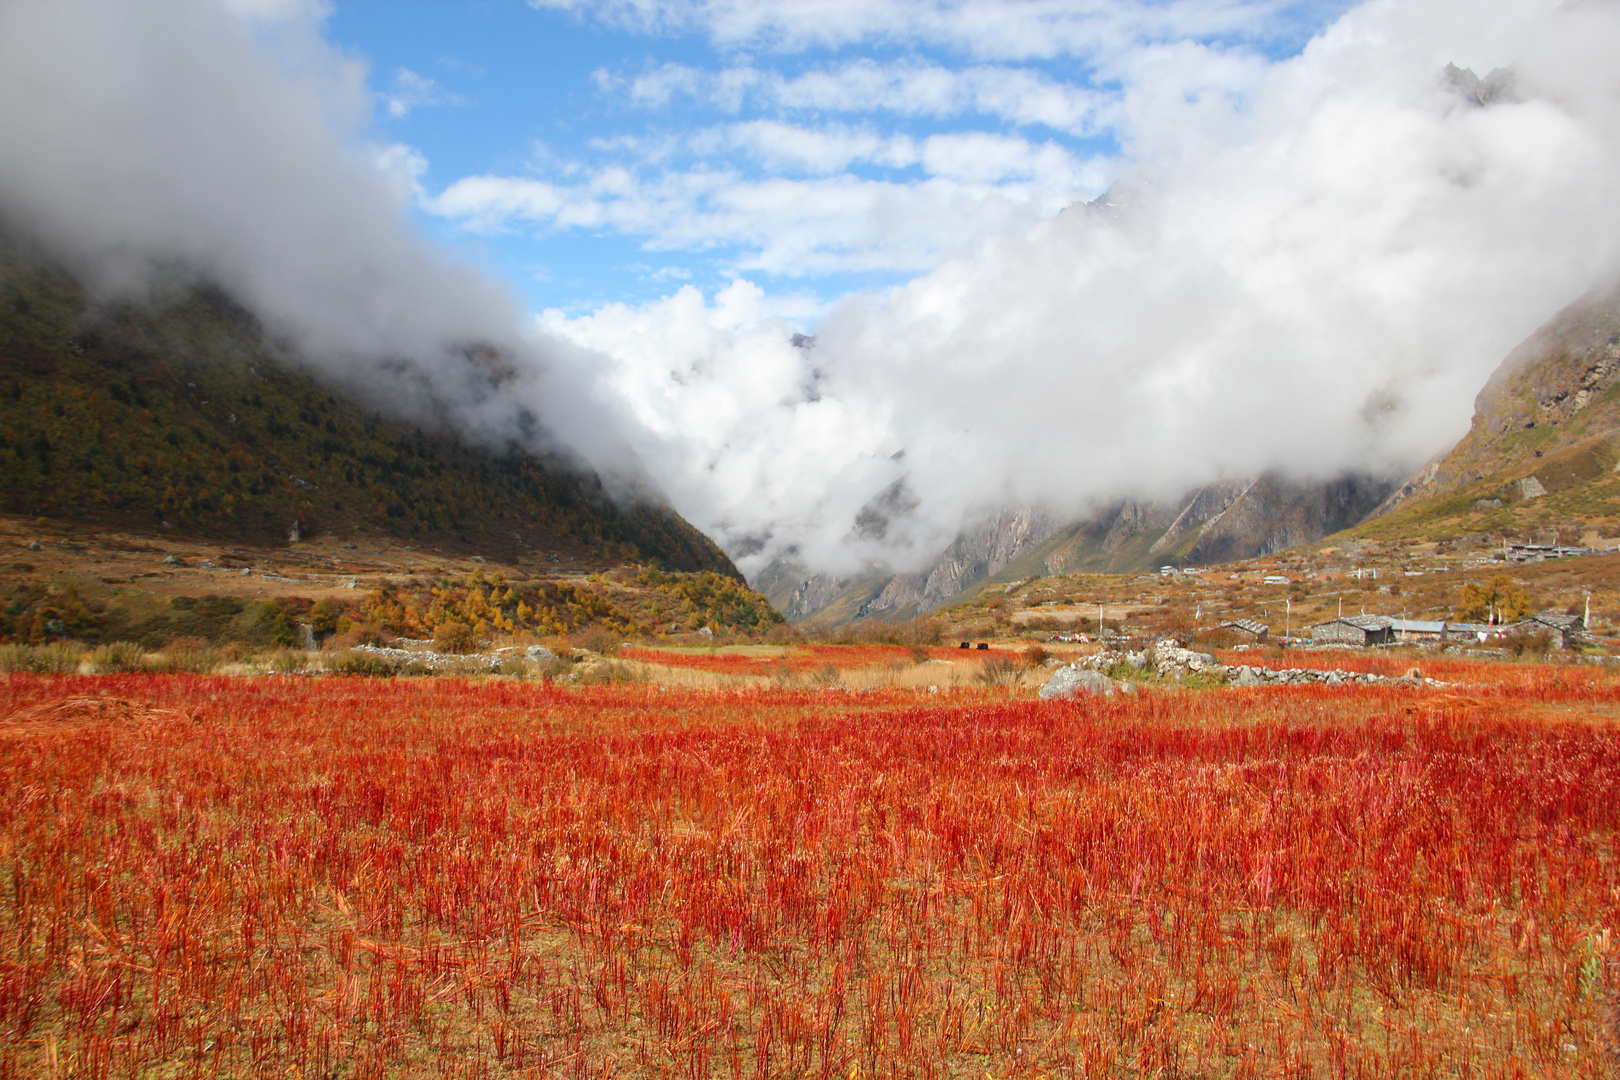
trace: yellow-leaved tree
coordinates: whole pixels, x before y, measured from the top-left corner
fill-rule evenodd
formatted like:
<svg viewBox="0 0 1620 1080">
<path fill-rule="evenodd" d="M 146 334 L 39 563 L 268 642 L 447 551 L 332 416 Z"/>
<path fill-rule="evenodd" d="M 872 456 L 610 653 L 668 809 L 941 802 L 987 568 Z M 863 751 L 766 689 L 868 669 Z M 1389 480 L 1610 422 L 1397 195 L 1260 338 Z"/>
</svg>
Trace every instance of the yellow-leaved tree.
<svg viewBox="0 0 1620 1080">
<path fill-rule="evenodd" d="M 1492 619 L 1499 624 L 1517 622 L 1531 611 L 1531 600 L 1522 586 L 1508 575 L 1499 575 L 1486 584 L 1471 582 L 1464 585 L 1460 593 L 1458 609 L 1458 619 L 1465 621 L 1483 622 Z"/>
</svg>

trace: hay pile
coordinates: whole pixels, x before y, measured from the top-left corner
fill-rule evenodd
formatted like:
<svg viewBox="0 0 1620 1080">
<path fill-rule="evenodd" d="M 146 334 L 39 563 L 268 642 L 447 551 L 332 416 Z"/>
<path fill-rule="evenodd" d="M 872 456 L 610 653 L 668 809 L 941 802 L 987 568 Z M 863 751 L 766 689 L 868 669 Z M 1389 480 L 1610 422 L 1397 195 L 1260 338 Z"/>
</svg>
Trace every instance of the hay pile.
<svg viewBox="0 0 1620 1080">
<path fill-rule="evenodd" d="M 180 715 L 170 710 L 158 709 L 138 701 L 110 696 L 76 696 L 38 703 L 0 716 L 0 736 L 37 736 L 63 734 L 100 726 L 136 726 L 174 719 Z"/>
</svg>

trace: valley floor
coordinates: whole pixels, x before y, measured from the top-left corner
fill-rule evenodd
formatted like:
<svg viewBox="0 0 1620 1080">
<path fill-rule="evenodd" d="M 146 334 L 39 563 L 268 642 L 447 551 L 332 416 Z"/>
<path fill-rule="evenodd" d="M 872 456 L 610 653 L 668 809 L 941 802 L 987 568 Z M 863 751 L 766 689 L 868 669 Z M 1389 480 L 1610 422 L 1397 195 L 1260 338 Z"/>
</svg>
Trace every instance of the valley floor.
<svg viewBox="0 0 1620 1080">
<path fill-rule="evenodd" d="M 1426 672 L 1452 685 L 1206 689 L 1144 685 L 1136 694 L 1042 703 L 1027 685 L 851 686 L 853 673 L 963 666 L 952 650 L 666 648 L 616 660 L 748 680 L 701 691 L 652 681 L 569 687 L 540 680 L 162 676 L 7 676 L 0 687 L 0 1076 L 1139 1076 L 1610 1076 L 1620 967 L 1612 935 L 1620 915 L 1620 677 L 1598 666 L 1431 659 Z M 1310 658 L 1378 672 L 1402 658 L 1338 652 Z"/>
</svg>

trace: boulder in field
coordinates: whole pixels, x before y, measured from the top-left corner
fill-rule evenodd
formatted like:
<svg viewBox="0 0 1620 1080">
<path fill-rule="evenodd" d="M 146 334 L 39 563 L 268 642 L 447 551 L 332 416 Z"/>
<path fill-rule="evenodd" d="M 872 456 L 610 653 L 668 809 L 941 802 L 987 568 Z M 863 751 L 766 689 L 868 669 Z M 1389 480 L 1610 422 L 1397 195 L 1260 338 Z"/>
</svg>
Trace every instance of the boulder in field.
<svg viewBox="0 0 1620 1080">
<path fill-rule="evenodd" d="M 1070 665 L 1058 669 L 1039 692 L 1040 699 L 1047 700 L 1070 698 L 1084 694 L 1106 696 L 1119 692 L 1132 692 L 1129 683 L 1118 682 L 1099 672 L 1086 668 Z"/>
</svg>

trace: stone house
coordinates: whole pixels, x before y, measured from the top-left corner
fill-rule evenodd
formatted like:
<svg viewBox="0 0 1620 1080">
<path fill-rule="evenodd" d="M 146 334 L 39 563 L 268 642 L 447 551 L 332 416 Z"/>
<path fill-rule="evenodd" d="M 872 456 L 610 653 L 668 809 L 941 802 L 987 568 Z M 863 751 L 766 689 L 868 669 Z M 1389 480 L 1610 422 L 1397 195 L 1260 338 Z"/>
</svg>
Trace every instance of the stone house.
<svg viewBox="0 0 1620 1080">
<path fill-rule="evenodd" d="M 1269 627 L 1264 623 L 1257 620 L 1245 618 L 1240 618 L 1221 623 L 1219 628 L 1232 631 L 1248 640 L 1256 642 L 1264 641 L 1269 633 Z"/>
<path fill-rule="evenodd" d="M 1390 643 L 1393 639 L 1393 621 L 1387 617 L 1374 615 L 1342 616 L 1308 628 L 1312 644 L 1343 644 L 1366 646 Z"/>
</svg>

